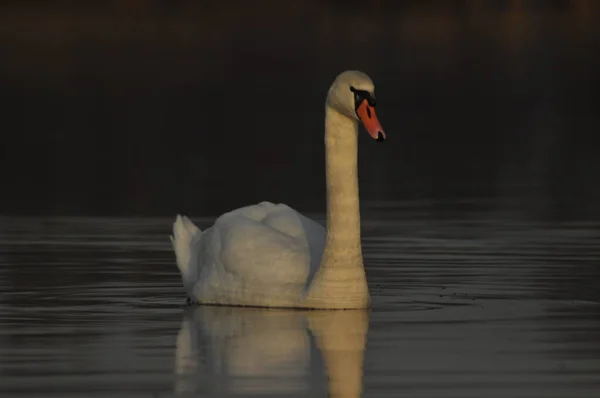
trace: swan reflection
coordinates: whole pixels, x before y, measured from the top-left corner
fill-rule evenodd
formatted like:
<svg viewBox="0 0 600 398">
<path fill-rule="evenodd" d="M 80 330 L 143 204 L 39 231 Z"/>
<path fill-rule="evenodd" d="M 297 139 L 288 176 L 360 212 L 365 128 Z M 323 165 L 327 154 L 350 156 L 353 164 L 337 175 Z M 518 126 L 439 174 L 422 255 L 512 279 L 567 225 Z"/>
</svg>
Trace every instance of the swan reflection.
<svg viewBox="0 0 600 398">
<path fill-rule="evenodd" d="M 329 396 L 349 398 L 361 396 L 363 359 L 369 317 L 367 311 L 300 311 L 201 306 L 185 308 L 181 329 L 176 340 L 175 367 L 175 390 L 178 394 L 201 393 L 222 396 L 231 394 L 240 395 L 261 395 L 296 394 L 305 396 L 321 384 L 326 377 Z"/>
</svg>

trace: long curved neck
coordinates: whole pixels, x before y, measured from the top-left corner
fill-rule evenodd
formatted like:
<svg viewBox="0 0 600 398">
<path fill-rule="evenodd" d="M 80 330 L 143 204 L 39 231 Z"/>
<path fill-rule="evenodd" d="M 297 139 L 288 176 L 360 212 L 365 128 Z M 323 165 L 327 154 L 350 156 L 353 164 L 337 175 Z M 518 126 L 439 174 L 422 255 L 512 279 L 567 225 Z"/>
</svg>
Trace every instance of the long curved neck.
<svg viewBox="0 0 600 398">
<path fill-rule="evenodd" d="M 308 295 L 308 305 L 313 307 L 342 308 L 366 308 L 369 303 L 369 297 L 362 257 L 360 230 L 359 192 L 358 183 L 358 123 L 326 105 L 325 136 L 327 199 L 327 237 L 321 265 L 314 279 Z"/>
<path fill-rule="evenodd" d="M 350 119 L 327 107 L 326 112 L 325 138 L 327 201 L 327 249 L 334 249 L 338 253 L 356 254 L 361 255 L 359 193 L 358 182 L 358 125 L 356 121 Z M 362 255 L 360 259 L 362 267 Z"/>
</svg>

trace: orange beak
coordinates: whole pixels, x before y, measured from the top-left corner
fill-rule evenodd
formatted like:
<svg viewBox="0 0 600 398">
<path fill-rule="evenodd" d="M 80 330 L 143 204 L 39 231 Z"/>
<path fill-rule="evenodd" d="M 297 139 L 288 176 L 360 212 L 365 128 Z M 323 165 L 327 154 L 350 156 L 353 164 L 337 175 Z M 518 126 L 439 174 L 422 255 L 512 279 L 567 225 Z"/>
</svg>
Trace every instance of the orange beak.
<svg viewBox="0 0 600 398">
<path fill-rule="evenodd" d="M 359 107 L 358 107 L 356 111 L 365 128 L 371 137 L 378 141 L 383 141 L 386 139 L 386 135 L 381 126 L 378 120 L 376 115 L 375 108 L 369 104 L 367 100 L 363 100 Z"/>
</svg>

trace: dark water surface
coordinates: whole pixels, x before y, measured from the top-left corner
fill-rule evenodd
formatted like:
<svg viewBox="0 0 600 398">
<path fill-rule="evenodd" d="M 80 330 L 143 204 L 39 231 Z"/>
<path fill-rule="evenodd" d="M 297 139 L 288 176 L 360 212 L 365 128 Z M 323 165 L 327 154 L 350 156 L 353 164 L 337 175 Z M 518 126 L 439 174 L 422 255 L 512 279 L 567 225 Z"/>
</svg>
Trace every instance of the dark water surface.
<svg viewBox="0 0 600 398">
<path fill-rule="evenodd" d="M 252 396 L 417 397 L 597 397 L 600 388 L 600 276 L 598 243 L 600 224 L 535 224 L 464 215 L 440 221 L 425 217 L 383 217 L 372 210 L 363 222 L 364 252 L 373 302 L 371 312 L 300 312 L 183 306 L 183 294 L 168 239 L 171 219 L 0 218 L 0 396 L 120 396 L 163 397 L 188 394 L 205 397 Z M 209 221 L 196 220 L 205 228 Z"/>
</svg>

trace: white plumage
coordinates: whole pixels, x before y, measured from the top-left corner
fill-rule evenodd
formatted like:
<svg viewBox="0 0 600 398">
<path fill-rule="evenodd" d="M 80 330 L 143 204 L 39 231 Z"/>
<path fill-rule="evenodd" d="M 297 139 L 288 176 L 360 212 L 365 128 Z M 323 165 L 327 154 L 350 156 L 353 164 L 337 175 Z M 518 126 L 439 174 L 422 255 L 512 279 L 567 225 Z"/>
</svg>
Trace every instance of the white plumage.
<svg viewBox="0 0 600 398">
<path fill-rule="evenodd" d="M 325 110 L 325 129 L 327 204 L 327 229 L 284 204 L 265 202 L 237 209 L 220 216 L 211 227 L 202 232 L 187 217 L 177 216 L 171 238 L 185 289 L 190 300 L 198 303 L 209 304 L 272 307 L 288 307 L 334 309 L 366 308 L 369 304 L 369 295 L 363 263 L 360 235 L 360 220 L 357 163 L 358 141 L 358 120 L 362 121 L 369 134 L 379 141 L 386 139 L 375 113 L 374 87 L 370 78 L 362 72 L 347 71 L 339 74 L 328 91 Z"/>
<path fill-rule="evenodd" d="M 192 300 L 207 304 L 244 305 L 271 307 L 294 307 L 300 305 L 299 301 L 305 294 L 308 280 L 319 267 L 325 243 L 326 231 L 322 225 L 302 215 L 284 204 L 263 203 L 247 206 L 221 215 L 211 227 L 202 232 L 186 216 L 178 216 L 174 224 L 172 240 L 184 286 Z"/>
</svg>

